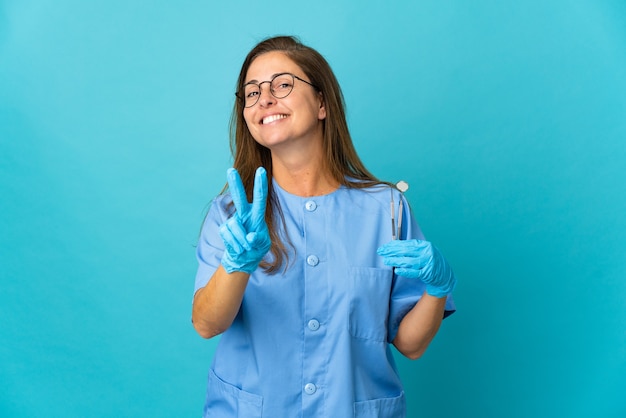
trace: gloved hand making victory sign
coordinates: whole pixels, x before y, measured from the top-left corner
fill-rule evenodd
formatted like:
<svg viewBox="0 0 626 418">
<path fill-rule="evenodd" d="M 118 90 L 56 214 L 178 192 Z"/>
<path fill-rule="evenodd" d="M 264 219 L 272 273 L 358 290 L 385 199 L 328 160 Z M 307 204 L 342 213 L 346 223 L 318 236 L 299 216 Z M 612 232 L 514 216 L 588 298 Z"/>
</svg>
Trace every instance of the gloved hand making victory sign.
<svg viewBox="0 0 626 418">
<path fill-rule="evenodd" d="M 393 240 L 377 249 L 377 253 L 384 258 L 384 264 L 390 266 L 395 267 L 395 273 L 400 276 L 422 280 L 427 286 L 426 291 L 429 295 L 441 298 L 451 293 L 456 284 L 456 278 L 450 266 L 438 249 L 428 241 L 418 240 Z"/>
<path fill-rule="evenodd" d="M 220 226 L 219 233 L 225 245 L 225 250 L 221 262 L 225 270 L 229 273 L 240 271 L 250 274 L 256 270 L 259 264 L 271 247 L 269 232 L 265 219 L 265 215 L 267 195 L 267 175 L 264 167 L 259 167 L 255 174 L 252 205 L 248 202 L 244 186 L 237 170 L 233 168 L 228 169 L 227 178 L 231 195 L 236 212 L 233 216 Z"/>
</svg>

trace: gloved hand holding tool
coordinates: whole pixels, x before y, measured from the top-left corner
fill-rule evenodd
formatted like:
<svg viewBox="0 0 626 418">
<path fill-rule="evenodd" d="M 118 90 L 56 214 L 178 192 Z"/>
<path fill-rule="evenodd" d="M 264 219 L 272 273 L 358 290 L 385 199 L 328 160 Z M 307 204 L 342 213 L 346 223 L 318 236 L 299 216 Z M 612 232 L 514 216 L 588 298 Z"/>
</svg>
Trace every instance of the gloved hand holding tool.
<svg viewBox="0 0 626 418">
<path fill-rule="evenodd" d="M 244 186 L 237 170 L 233 168 L 228 169 L 227 174 L 229 189 L 236 211 L 233 216 L 220 226 L 219 233 L 225 245 L 225 250 L 221 262 L 225 270 L 229 273 L 240 271 L 250 274 L 255 271 L 262 260 L 271 247 L 271 242 L 267 225 L 265 221 L 265 215 L 268 185 L 266 172 L 263 167 L 259 167 L 255 174 L 252 205 L 248 202 Z"/>
<path fill-rule="evenodd" d="M 393 240 L 378 248 L 377 253 L 384 258 L 384 264 L 390 266 L 395 267 L 395 273 L 400 276 L 422 280 L 427 286 L 426 291 L 429 295 L 441 298 L 451 293 L 456 284 L 456 278 L 450 266 L 438 249 L 428 241 L 412 239 L 414 240 Z"/>
</svg>

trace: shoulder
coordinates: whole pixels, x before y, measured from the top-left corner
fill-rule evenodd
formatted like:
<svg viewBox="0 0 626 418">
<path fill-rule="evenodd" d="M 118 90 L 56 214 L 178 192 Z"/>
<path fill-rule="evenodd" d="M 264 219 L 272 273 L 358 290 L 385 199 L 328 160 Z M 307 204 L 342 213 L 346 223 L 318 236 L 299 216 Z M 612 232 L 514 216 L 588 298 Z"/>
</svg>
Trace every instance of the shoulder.
<svg viewBox="0 0 626 418">
<path fill-rule="evenodd" d="M 398 193 L 398 190 L 392 185 L 388 183 L 380 181 L 367 181 L 346 177 L 346 183 L 343 188 L 353 194 L 362 194 L 375 197 L 383 197 L 387 199 L 391 196 L 391 193 Z"/>
<path fill-rule="evenodd" d="M 207 218 L 212 218 L 220 220 L 224 220 L 230 217 L 234 211 L 234 207 L 230 193 L 226 192 L 215 197 L 210 204 L 209 210 L 207 214 Z"/>
<path fill-rule="evenodd" d="M 359 179 L 349 176 L 345 176 L 345 179 L 343 185 L 345 189 L 351 190 L 362 191 L 368 193 L 378 193 L 385 192 L 385 190 L 388 194 L 390 189 L 396 189 L 391 184 L 383 181 L 375 180 L 369 180 Z"/>
<path fill-rule="evenodd" d="M 356 207 L 366 210 L 372 210 L 375 208 L 380 208 L 385 210 L 389 210 L 391 201 L 399 202 L 400 196 L 395 188 L 385 183 L 371 184 L 353 183 L 341 187 L 342 196 Z"/>
<path fill-rule="evenodd" d="M 230 194 L 229 192 L 225 192 L 215 197 L 212 202 L 212 205 L 216 205 L 220 207 L 224 207 L 228 206 L 232 203 L 232 199 Z"/>
</svg>

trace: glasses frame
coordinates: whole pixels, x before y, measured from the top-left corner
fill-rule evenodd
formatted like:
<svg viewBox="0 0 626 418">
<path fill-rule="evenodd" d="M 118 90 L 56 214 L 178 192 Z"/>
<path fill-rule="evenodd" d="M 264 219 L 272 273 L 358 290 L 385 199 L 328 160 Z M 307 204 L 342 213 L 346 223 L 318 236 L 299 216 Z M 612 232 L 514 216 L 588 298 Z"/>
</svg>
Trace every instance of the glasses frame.
<svg viewBox="0 0 626 418">
<path fill-rule="evenodd" d="M 321 91 L 318 87 L 310 82 L 301 78 L 294 74 L 289 72 L 285 72 L 276 74 L 269 80 L 264 81 L 257 83 L 253 82 L 249 82 L 243 85 L 243 91 L 247 85 L 253 85 L 258 86 L 259 94 L 254 102 L 250 105 L 246 105 L 246 101 L 245 94 L 243 96 L 240 92 L 236 92 L 235 95 L 243 104 L 244 108 L 248 108 L 252 107 L 257 104 L 261 96 L 262 90 L 261 85 L 265 83 L 269 83 L 270 87 L 270 91 L 271 95 L 277 99 L 281 99 L 289 96 L 293 90 L 295 86 L 295 80 L 290 91 L 286 95 L 282 96 L 277 96 L 272 86 L 273 81 L 278 77 L 286 75 L 290 75 L 294 80 L 296 79 L 305 83 L 313 87 L 317 91 Z"/>
</svg>

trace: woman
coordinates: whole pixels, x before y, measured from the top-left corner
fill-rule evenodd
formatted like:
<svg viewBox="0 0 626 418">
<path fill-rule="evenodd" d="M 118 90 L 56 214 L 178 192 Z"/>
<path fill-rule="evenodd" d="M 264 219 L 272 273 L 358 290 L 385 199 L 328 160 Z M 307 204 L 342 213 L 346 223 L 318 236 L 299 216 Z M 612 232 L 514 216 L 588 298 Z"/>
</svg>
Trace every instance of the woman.
<svg viewBox="0 0 626 418">
<path fill-rule="evenodd" d="M 203 226 L 197 252 L 199 262 L 192 317 L 195 329 L 205 339 L 222 334 L 210 372 L 204 417 L 405 417 L 404 392 L 393 361 L 390 343 L 412 360 L 421 356 L 436 333 L 443 318 L 456 309 L 449 296 L 457 280 L 440 252 L 424 238 L 401 192 L 371 175 L 357 156 L 347 127 L 342 93 L 330 66 L 320 54 L 291 37 L 276 37 L 262 41 L 246 57 L 240 73 L 231 124 L 231 146 L 234 156 L 234 169 L 228 170 L 228 191 L 215 198 Z M 405 222 L 400 229 L 400 239 L 392 240 L 392 205 L 395 219 L 399 209 Z"/>
</svg>

